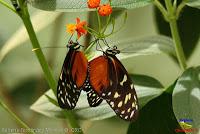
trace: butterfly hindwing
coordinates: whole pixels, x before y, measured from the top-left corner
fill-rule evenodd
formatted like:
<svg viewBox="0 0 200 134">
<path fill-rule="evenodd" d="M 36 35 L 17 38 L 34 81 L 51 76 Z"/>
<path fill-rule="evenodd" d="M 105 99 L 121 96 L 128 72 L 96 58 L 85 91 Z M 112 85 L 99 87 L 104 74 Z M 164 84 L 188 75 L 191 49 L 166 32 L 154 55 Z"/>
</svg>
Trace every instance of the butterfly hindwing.
<svg viewBox="0 0 200 134">
<path fill-rule="evenodd" d="M 100 96 L 99 98 L 99 95 L 97 93 L 96 94 L 94 90 L 89 90 L 91 91 L 87 92 L 87 96 L 88 102 L 90 106 L 91 107 L 95 107 L 99 105 L 100 105 L 103 100 Z"/>
<path fill-rule="evenodd" d="M 76 105 L 77 102 L 80 95 L 80 90 L 75 87 L 76 85 L 74 83 L 70 82 L 69 83 L 70 79 L 68 75 L 70 75 L 65 73 L 67 72 L 63 70 L 61 73 L 60 77 L 58 82 L 57 93 L 58 102 L 60 107 L 66 109 L 73 109 Z"/>
<path fill-rule="evenodd" d="M 89 81 L 89 74 L 88 77 L 85 83 L 84 88 L 83 90 L 87 92 L 87 99 L 90 107 L 95 107 L 99 105 L 100 105 L 103 100 L 95 91 L 92 87 Z"/>
<path fill-rule="evenodd" d="M 106 100 L 110 106 L 115 112 L 119 117 L 125 120 L 129 120 L 130 121 L 135 120 L 138 114 L 138 103 L 136 93 L 131 79 L 128 74 L 126 70 L 118 59 L 113 55 L 108 57 L 109 58 L 108 62 L 109 66 L 109 80 L 110 84 L 107 90 L 104 90 L 102 93 L 103 98 L 106 99 Z"/>
<path fill-rule="evenodd" d="M 77 102 L 80 95 L 81 90 L 81 86 L 82 86 L 86 78 L 87 68 L 87 61 L 82 52 L 71 49 L 70 49 L 65 59 L 60 76 L 58 82 L 57 90 L 57 94 L 58 102 L 61 108 L 69 109 L 73 109 L 76 105 Z"/>
</svg>

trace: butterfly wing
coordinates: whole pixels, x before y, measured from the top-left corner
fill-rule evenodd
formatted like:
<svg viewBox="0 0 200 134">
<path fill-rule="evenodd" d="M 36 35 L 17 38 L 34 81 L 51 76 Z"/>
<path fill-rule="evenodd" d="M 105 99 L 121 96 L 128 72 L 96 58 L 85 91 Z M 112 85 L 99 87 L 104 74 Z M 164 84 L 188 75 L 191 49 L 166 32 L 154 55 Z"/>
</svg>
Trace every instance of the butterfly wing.
<svg viewBox="0 0 200 134">
<path fill-rule="evenodd" d="M 108 87 L 108 79 L 105 79 L 108 77 L 104 77 L 107 75 L 107 64 L 103 56 L 101 56 L 89 62 L 89 72 L 88 79 L 85 84 L 85 89 L 83 90 L 87 91 L 87 97 L 89 105 L 92 107 L 98 106 L 103 100 L 101 96 L 101 90 Z"/>
<path fill-rule="evenodd" d="M 95 107 L 99 105 L 100 105 L 103 100 L 94 90 L 89 90 L 91 91 L 87 92 L 87 99 L 90 106 L 91 107 Z"/>
<path fill-rule="evenodd" d="M 131 79 L 126 70 L 119 60 L 113 55 L 111 56 L 109 56 L 109 62 L 108 60 L 109 68 L 109 77 L 110 85 L 107 90 L 106 89 L 104 93 L 105 95 L 104 97 L 108 103 L 118 116 L 125 120 L 131 121 L 136 119 L 138 114 L 138 101 L 135 89 Z"/>
<path fill-rule="evenodd" d="M 100 105 L 103 100 L 95 91 L 92 87 L 89 80 L 89 72 L 88 74 L 87 78 L 88 77 L 85 83 L 83 90 L 87 92 L 87 99 L 90 107 L 95 107 L 99 105 Z"/>
<path fill-rule="evenodd" d="M 68 109 L 72 109 L 75 107 L 79 97 L 80 96 L 81 88 L 85 81 L 87 74 L 87 60 L 82 52 L 70 49 L 65 59 L 60 76 L 58 81 L 57 92 L 58 103 L 61 108 Z"/>
<path fill-rule="evenodd" d="M 131 121 L 135 119 L 137 117 L 138 111 L 138 105 L 136 93 L 131 80 L 126 70 L 121 63 L 114 55 L 109 55 L 111 56 L 101 56 L 97 58 L 96 58 L 89 63 L 90 69 L 90 82 L 92 87 L 97 94 L 101 97 L 107 101 L 110 106 L 120 118 Z"/>
</svg>

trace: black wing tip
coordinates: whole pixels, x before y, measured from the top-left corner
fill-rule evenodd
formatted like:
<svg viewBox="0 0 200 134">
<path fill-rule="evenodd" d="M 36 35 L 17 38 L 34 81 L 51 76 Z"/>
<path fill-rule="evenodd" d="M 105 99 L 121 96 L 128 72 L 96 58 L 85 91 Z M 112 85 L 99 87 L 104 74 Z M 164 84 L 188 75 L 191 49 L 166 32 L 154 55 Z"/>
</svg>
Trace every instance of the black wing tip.
<svg viewBox="0 0 200 134">
<path fill-rule="evenodd" d="M 137 110 L 136 111 L 133 116 L 133 117 L 129 118 L 125 118 L 126 116 L 121 117 L 121 116 L 118 115 L 116 116 L 123 120 L 125 121 L 134 122 L 138 119 L 139 113 Z"/>
<path fill-rule="evenodd" d="M 72 110 L 76 107 L 74 106 L 64 105 L 64 104 L 59 101 L 58 100 L 59 107 L 63 109 L 70 110 Z"/>
</svg>

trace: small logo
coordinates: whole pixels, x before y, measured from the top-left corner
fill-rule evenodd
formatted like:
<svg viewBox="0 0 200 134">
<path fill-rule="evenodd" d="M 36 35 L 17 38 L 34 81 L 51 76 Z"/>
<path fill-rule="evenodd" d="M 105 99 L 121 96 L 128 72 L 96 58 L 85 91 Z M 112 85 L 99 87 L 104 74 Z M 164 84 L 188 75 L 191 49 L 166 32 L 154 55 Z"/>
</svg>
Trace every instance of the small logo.
<svg viewBox="0 0 200 134">
<path fill-rule="evenodd" d="M 198 132 L 198 129 L 197 128 L 193 128 L 192 124 L 190 124 L 194 121 L 191 119 L 179 119 L 178 121 L 181 127 L 181 129 L 179 128 L 175 129 L 176 134 L 177 133 L 184 132 Z"/>
</svg>

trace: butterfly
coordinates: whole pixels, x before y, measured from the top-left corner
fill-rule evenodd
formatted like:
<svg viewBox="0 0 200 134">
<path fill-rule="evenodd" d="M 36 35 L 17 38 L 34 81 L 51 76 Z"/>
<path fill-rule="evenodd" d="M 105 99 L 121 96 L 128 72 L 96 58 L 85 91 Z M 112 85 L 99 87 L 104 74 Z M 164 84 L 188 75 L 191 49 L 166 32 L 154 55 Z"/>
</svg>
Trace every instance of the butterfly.
<svg viewBox="0 0 200 134">
<path fill-rule="evenodd" d="M 132 121 L 136 119 L 138 115 L 138 101 L 135 89 L 132 81 L 126 70 L 122 64 L 117 58 L 115 55 L 120 53 L 120 52 L 115 45 L 113 48 L 109 47 L 105 52 L 103 50 L 103 55 L 96 58 L 89 62 L 89 84 L 97 95 L 98 95 L 103 99 L 107 101 L 107 102 L 114 111 L 116 115 L 123 119 L 128 121 Z"/>
<path fill-rule="evenodd" d="M 64 61 L 60 75 L 58 82 L 57 89 L 57 97 L 58 103 L 61 108 L 70 110 L 75 108 L 81 92 L 83 90 L 87 92 L 87 97 L 89 105 L 92 107 L 98 106 L 102 101 L 102 100 L 94 91 L 88 83 L 89 78 L 88 71 L 88 62 L 83 52 L 77 50 L 79 50 L 81 46 L 78 42 L 69 41 L 69 44 L 66 46 L 69 47 L 69 50 Z"/>
</svg>

